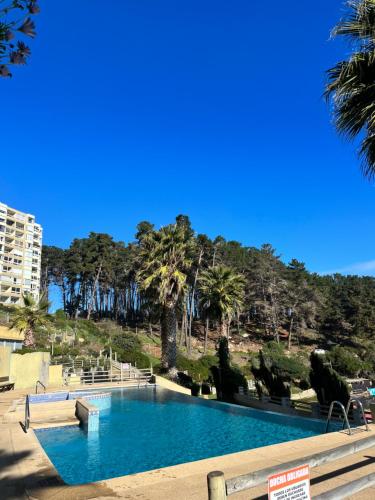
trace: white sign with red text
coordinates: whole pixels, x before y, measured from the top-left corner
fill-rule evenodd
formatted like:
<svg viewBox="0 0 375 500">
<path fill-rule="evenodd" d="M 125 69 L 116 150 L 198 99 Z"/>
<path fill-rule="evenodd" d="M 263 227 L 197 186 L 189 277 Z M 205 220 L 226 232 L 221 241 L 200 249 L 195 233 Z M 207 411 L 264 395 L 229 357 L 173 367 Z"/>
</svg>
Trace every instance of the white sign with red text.
<svg viewBox="0 0 375 500">
<path fill-rule="evenodd" d="M 270 476 L 268 479 L 268 500 L 311 500 L 310 491 L 310 474 L 308 465 L 304 465 Z"/>
</svg>

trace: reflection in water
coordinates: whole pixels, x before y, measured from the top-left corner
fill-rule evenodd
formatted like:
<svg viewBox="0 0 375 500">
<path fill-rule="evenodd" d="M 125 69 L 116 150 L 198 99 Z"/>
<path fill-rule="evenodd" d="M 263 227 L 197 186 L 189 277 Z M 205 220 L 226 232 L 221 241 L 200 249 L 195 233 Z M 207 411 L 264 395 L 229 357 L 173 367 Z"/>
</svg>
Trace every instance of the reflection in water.
<svg viewBox="0 0 375 500">
<path fill-rule="evenodd" d="M 99 431 L 94 431 L 92 432 L 86 432 L 87 446 L 87 466 L 88 470 L 93 471 L 97 468 L 98 462 L 100 459 L 100 446 Z"/>
</svg>

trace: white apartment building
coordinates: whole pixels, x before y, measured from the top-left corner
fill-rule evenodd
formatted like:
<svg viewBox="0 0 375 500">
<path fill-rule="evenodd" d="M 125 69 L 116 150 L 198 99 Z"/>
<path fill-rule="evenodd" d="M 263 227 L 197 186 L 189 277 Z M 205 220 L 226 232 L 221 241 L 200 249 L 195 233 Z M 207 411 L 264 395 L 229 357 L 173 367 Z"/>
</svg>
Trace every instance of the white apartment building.
<svg viewBox="0 0 375 500">
<path fill-rule="evenodd" d="M 42 227 L 36 223 L 33 215 L 24 213 L 10 207 L 0 202 L 0 303 L 7 304 L 22 304 L 22 294 L 26 292 L 31 293 L 35 298 L 39 299 L 40 287 L 41 259 L 42 239 Z"/>
</svg>

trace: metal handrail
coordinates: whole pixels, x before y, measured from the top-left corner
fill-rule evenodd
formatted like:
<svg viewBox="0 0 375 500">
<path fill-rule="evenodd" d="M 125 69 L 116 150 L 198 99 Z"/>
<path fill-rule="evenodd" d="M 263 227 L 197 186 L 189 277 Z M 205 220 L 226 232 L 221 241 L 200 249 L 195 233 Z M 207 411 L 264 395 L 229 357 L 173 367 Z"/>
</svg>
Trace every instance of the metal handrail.
<svg viewBox="0 0 375 500">
<path fill-rule="evenodd" d="M 356 403 L 359 407 L 365 424 L 366 430 L 367 431 L 369 431 L 370 430 L 368 424 L 367 419 L 365 415 L 362 402 L 357 398 L 352 397 L 349 400 L 346 407 L 346 414 L 348 415 L 352 403 Z"/>
<path fill-rule="evenodd" d="M 37 380 L 35 388 L 35 394 L 38 394 L 38 384 L 42 386 L 44 390 L 44 394 L 46 391 L 46 386 L 39 380 Z"/>
<path fill-rule="evenodd" d="M 344 418 L 343 429 L 344 427 L 345 422 L 346 423 L 348 430 L 349 435 L 353 434 L 352 433 L 350 425 L 348 419 L 347 413 L 342 403 L 338 401 L 334 401 L 330 404 L 328 416 L 326 424 L 326 428 L 325 432 L 327 433 L 328 431 L 329 425 L 331 418 L 334 405 L 338 405 L 341 410 L 342 410 Z"/>
<path fill-rule="evenodd" d="M 30 410 L 29 395 L 26 395 L 25 408 L 25 416 L 24 427 L 24 431 L 27 433 L 28 430 L 30 425 Z"/>
</svg>

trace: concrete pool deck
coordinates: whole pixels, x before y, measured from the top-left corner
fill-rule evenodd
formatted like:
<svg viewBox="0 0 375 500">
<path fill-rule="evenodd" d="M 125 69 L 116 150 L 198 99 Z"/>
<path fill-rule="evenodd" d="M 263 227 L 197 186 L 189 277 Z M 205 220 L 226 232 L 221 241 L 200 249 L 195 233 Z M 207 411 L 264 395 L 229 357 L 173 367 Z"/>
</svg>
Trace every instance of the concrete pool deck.
<svg viewBox="0 0 375 500">
<path fill-rule="evenodd" d="M 370 426 L 370 434 L 360 429 L 350 437 L 343 431 L 255 449 L 214 458 L 197 461 L 80 486 L 71 486 L 64 484 L 31 429 L 26 435 L 18 422 L 6 422 L 3 417 L 15 400 L 25 397 L 26 390 L 3 393 L 0 397 L 0 500 L 29 498 L 42 500 L 53 499 L 59 500 L 104 499 L 124 498 L 130 500 L 203 500 L 207 498 L 206 475 L 213 470 L 222 470 L 228 478 L 301 457 L 301 463 L 305 456 L 355 441 L 375 433 L 375 425 Z M 375 470 L 375 447 L 373 447 L 332 463 L 313 469 L 311 473 L 313 495 L 329 490 L 337 486 L 366 475 Z M 228 497 L 239 500 L 261 498 L 266 492 L 266 487 L 262 486 Z M 371 488 L 349 498 L 368 500 L 375 498 L 375 489 Z M 77 467 L 79 467 L 79 457 L 77 457 Z"/>
</svg>

